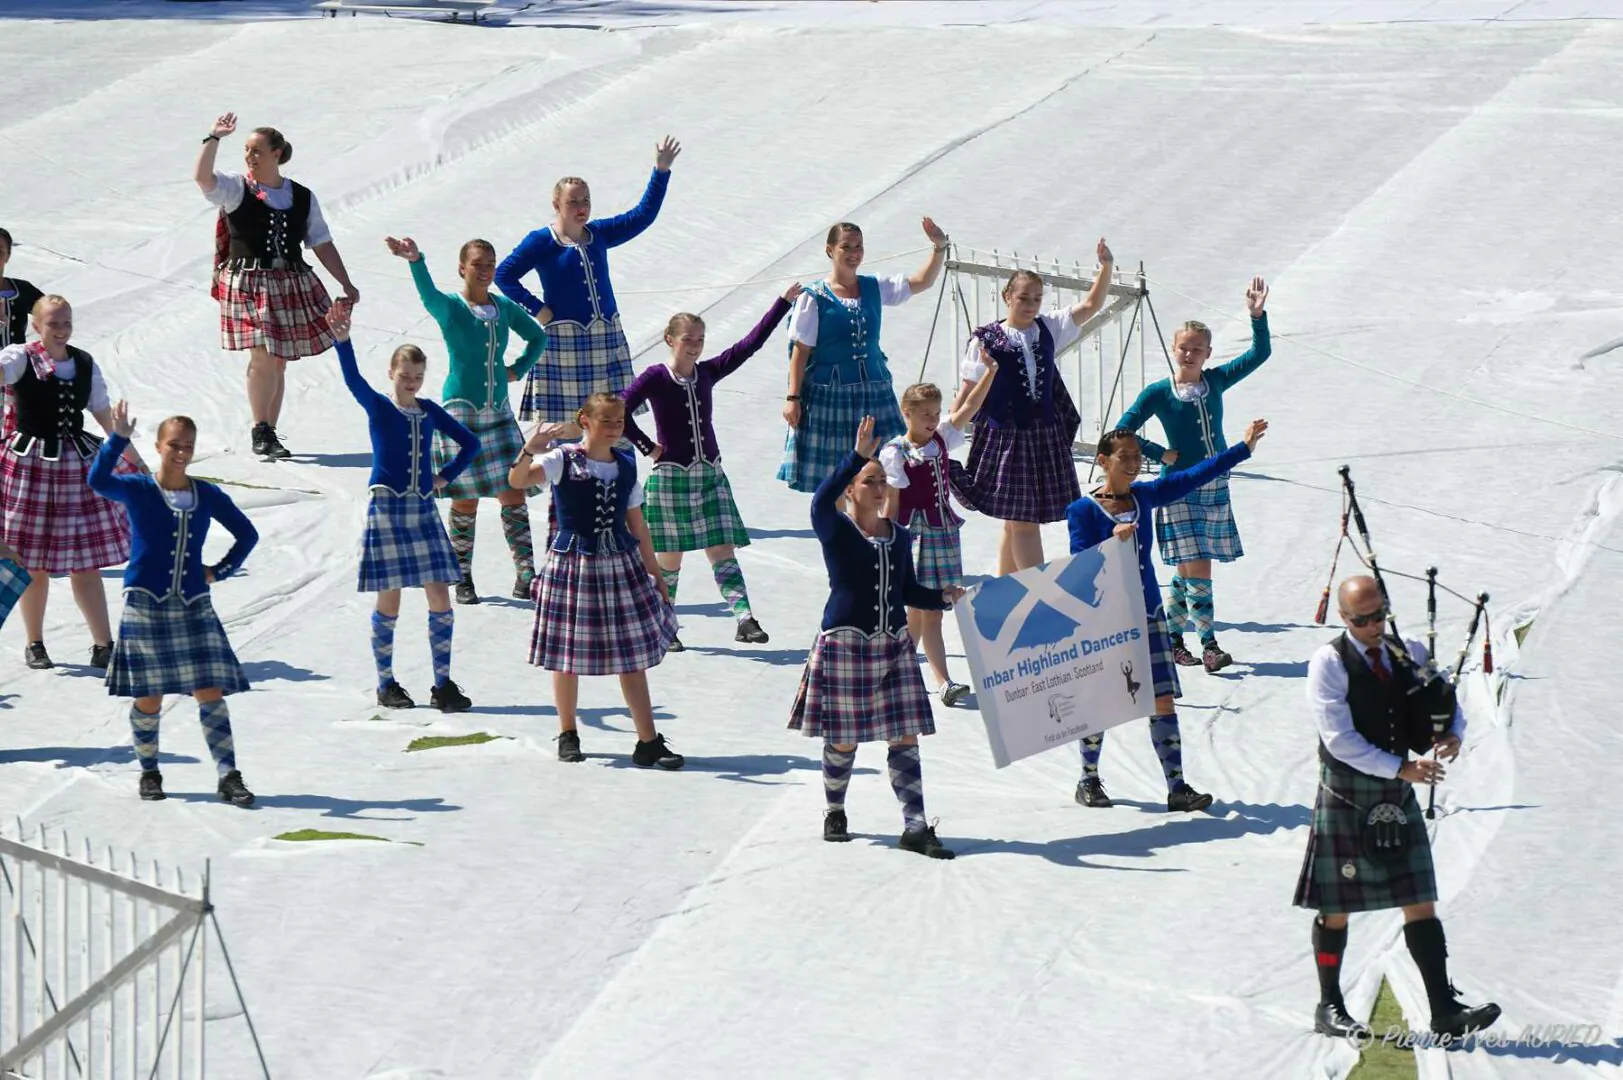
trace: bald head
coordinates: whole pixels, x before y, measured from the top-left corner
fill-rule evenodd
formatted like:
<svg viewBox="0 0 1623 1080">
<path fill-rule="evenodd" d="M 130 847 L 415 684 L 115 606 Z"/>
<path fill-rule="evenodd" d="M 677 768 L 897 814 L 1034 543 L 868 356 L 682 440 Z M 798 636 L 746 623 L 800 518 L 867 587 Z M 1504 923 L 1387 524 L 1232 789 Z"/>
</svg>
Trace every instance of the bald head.
<svg viewBox="0 0 1623 1080">
<path fill-rule="evenodd" d="M 1385 603 L 1378 581 L 1369 576 L 1361 575 L 1346 579 L 1339 588 L 1338 597 L 1340 612 L 1348 634 L 1362 646 L 1369 647 L 1377 645 L 1385 629 L 1384 617 Z"/>
<path fill-rule="evenodd" d="M 1362 575 L 1349 578 L 1342 583 L 1338 591 L 1338 601 L 1342 611 L 1361 612 L 1367 609 L 1372 603 L 1380 601 L 1381 595 L 1378 583 L 1372 576 Z"/>
</svg>

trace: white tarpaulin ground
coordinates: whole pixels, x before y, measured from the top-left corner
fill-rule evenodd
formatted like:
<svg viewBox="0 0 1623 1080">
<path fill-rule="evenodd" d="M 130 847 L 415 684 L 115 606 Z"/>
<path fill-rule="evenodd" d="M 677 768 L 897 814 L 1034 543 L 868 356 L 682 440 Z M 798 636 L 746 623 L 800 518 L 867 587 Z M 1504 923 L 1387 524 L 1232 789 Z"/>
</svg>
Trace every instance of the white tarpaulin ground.
<svg viewBox="0 0 1623 1080">
<path fill-rule="evenodd" d="M 1425 1064 L 1463 1078 L 1618 1075 L 1623 1033 L 1623 936 L 1614 927 L 1618 675 L 1622 352 L 1595 351 L 1623 335 L 1623 227 L 1616 182 L 1623 123 L 1618 5 L 1594 2 L 814 4 L 538 4 L 508 27 L 473 28 L 373 17 L 314 20 L 300 3 L 1 3 L 0 222 L 18 237 L 12 272 L 73 299 L 79 337 L 146 421 L 184 409 L 202 424 L 197 473 L 226 478 L 264 537 L 243 576 L 215 596 L 257 691 L 233 702 L 239 758 L 260 810 L 219 805 L 192 704 L 172 704 L 163 729 L 170 802 L 138 803 L 125 711 L 79 663 L 89 644 L 63 587 L 54 590 L 47 634 L 61 668 L 27 672 L 15 615 L 0 640 L 0 811 L 194 868 L 211 858 L 220 913 L 276 1076 L 333 1078 L 984 1077 L 1344 1077 L 1356 1055 L 1308 1033 L 1315 988 L 1306 914 L 1289 907 L 1313 792 L 1313 734 L 1301 706 L 1306 659 L 1326 634 L 1310 622 L 1338 526 L 1337 465 L 1353 466 L 1384 564 L 1490 593 L 1499 672 L 1471 682 L 1472 734 L 1440 800 L 1438 864 L 1456 983 L 1506 1006 L 1506 1026 L 1565 1021 L 1604 1025 L 1607 1048 L 1480 1050 Z M 649 346 L 673 310 L 704 311 L 716 346 L 747 330 L 787 278 L 821 273 L 823 230 L 841 218 L 863 223 L 873 271 L 912 268 L 927 213 L 962 243 L 1085 260 L 1103 234 L 1126 265 L 1145 262 L 1162 323 L 1207 319 L 1225 359 L 1244 348 L 1243 284 L 1258 273 L 1273 285 L 1274 359 L 1230 395 L 1230 437 L 1253 415 L 1273 426 L 1233 489 L 1248 557 L 1217 572 L 1217 614 L 1234 669 L 1185 678 L 1184 759 L 1191 781 L 1218 796 L 1210 815 L 1167 817 L 1159 768 L 1141 723 L 1114 733 L 1103 763 L 1115 810 L 1076 807 L 1074 748 L 993 770 L 977 716 L 943 709 L 923 755 L 927 809 L 960 859 L 931 863 L 892 848 L 900 820 L 877 747 L 859 753 L 849 806 L 857 844 L 822 844 L 818 744 L 785 731 L 788 706 L 826 593 L 806 500 L 772 480 L 781 443 L 782 333 L 719 393 L 721 446 L 754 541 L 740 556 L 769 645 L 742 646 L 696 565 L 681 588 L 686 652 L 651 673 L 658 722 L 690 762 L 678 775 L 624 769 L 631 728 L 611 680 L 582 690 L 586 765 L 558 765 L 548 679 L 524 663 L 528 615 L 515 601 L 458 609 L 456 675 L 478 708 L 447 720 L 426 709 L 375 720 L 365 598 L 352 591 L 369 456 L 363 420 L 329 356 L 297 365 L 282 428 L 301 460 L 271 466 L 248 457 L 241 360 L 221 353 L 207 284 L 212 218 L 189 178 L 199 139 L 224 109 L 285 131 L 298 148 L 288 173 L 316 190 L 363 295 L 355 334 L 370 378 L 402 339 L 444 355 L 384 234 L 415 236 L 445 285 L 461 241 L 485 235 L 503 252 L 545 218 L 553 179 L 584 174 L 603 212 L 635 201 L 663 132 L 685 143 L 659 223 L 612 258 L 632 347 Z M 1354 1011 L 1367 1009 L 1383 972 L 1425 1022 L 1394 912 L 1355 920 L 1346 976 Z M 934 296 L 887 313 L 884 345 L 900 372 L 922 357 Z M 396 672 L 421 698 L 429 680 L 420 599 L 402 615 Z M 213 1059 L 220 1077 L 249 1076 L 247 1041 L 221 993 Z M 486 511 L 475 570 L 490 591 L 507 570 L 494 514 Z M 415 841 L 290 844 L 269 837 L 307 826 Z M 971 573 L 994 568 L 996 530 L 972 519 L 964 536 Z M 418 734 L 502 735 L 485 745 L 404 754 Z M 1456 649 L 1467 610 L 1446 602 L 1441 648 Z M 1397 582 L 1404 629 L 1421 629 L 1418 590 Z M 931 376 L 953 378 L 937 342 Z M 1508 632 L 1534 619 L 1519 655 Z"/>
</svg>

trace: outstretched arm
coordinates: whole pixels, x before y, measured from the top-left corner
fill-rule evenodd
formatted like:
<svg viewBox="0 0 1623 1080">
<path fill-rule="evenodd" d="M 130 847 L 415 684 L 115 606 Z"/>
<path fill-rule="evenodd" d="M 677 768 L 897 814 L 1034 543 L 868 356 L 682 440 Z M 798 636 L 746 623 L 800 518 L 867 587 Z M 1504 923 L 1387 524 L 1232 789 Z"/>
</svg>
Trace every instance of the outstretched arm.
<svg viewBox="0 0 1623 1080">
<path fill-rule="evenodd" d="M 1103 305 L 1108 295 L 1108 289 L 1113 277 L 1114 265 L 1113 256 L 1103 237 L 1097 243 L 1096 254 L 1100 265 L 1100 269 L 1087 295 L 1078 303 L 1072 306 L 1069 312 L 1072 322 L 1079 326 L 1099 310 Z"/>
<path fill-rule="evenodd" d="M 1208 371 L 1206 375 L 1209 384 L 1220 392 L 1257 370 L 1271 355 L 1271 338 L 1265 310 L 1265 305 L 1269 290 L 1264 280 L 1258 277 L 1253 279 L 1246 293 L 1247 304 L 1252 323 L 1252 346 L 1241 356 Z"/>
<path fill-rule="evenodd" d="M 382 396 L 369 386 L 359 371 L 357 358 L 349 336 L 351 318 L 348 306 L 341 300 L 334 303 L 327 316 L 329 328 L 333 334 L 345 384 L 354 398 L 370 415 Z"/>
<path fill-rule="evenodd" d="M 393 255 L 407 260 L 415 288 L 426 311 L 439 324 L 444 325 L 452 310 L 452 298 L 438 290 L 426 266 L 426 260 L 413 239 L 408 237 L 403 240 L 386 237 L 385 242 Z"/>
<path fill-rule="evenodd" d="M 1250 457 L 1255 446 L 1267 429 L 1266 420 L 1254 420 L 1247 428 L 1244 441 L 1181 472 L 1165 473 L 1155 480 L 1135 483 L 1133 489 L 1146 509 L 1157 507 L 1177 500 L 1233 468 Z"/>
<path fill-rule="evenodd" d="M 590 226 L 596 238 L 610 247 L 625 243 L 639 235 L 653 224 L 663 203 L 671 173 L 670 168 L 681 147 L 667 136 L 656 149 L 656 166 L 649 179 L 642 197 L 637 206 L 615 217 L 593 221 Z"/>
<path fill-rule="evenodd" d="M 194 171 L 194 179 L 204 196 L 212 193 L 216 187 L 214 167 L 220 139 L 227 137 L 236 130 L 236 115 L 229 112 L 219 116 L 211 127 L 209 135 L 202 145 Z"/>
<path fill-rule="evenodd" d="M 762 347 L 771 336 L 778 323 L 788 312 L 793 302 L 802 291 L 798 282 L 788 288 L 783 295 L 775 300 L 767 313 L 745 336 L 706 363 L 714 365 L 716 380 L 724 378 L 738 369 Z"/>
<path fill-rule="evenodd" d="M 128 404 L 121 401 L 111 409 L 114 420 L 113 431 L 100 447 L 87 474 L 87 485 L 104 498 L 128 504 L 136 484 L 143 482 L 136 477 L 115 475 L 116 463 L 129 447 L 129 438 L 133 431 L 134 420 L 128 417 Z"/>
<path fill-rule="evenodd" d="M 935 282 L 944 264 L 945 256 L 949 243 L 948 235 L 929 217 L 924 217 L 922 223 L 923 230 L 934 247 L 925 264 L 907 279 L 914 295 L 929 289 Z"/>
</svg>

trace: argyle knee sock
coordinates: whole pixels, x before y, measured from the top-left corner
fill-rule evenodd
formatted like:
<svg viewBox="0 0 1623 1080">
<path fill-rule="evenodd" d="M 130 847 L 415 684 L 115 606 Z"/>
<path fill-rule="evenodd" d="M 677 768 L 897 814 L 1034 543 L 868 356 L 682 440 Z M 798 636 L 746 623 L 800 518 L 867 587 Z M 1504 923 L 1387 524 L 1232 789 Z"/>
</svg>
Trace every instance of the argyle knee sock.
<svg viewBox="0 0 1623 1080">
<path fill-rule="evenodd" d="M 1151 732 L 1152 742 L 1162 765 L 1169 792 L 1175 789 L 1183 780 L 1181 761 L 1181 740 L 1178 719 L 1175 713 L 1151 717 Z"/>
<path fill-rule="evenodd" d="M 527 580 L 535 576 L 534 553 L 528 507 L 523 503 L 512 506 L 502 506 L 500 513 L 501 524 L 517 574 Z"/>
<path fill-rule="evenodd" d="M 372 628 L 371 638 L 374 661 L 377 669 L 378 687 L 381 690 L 393 680 L 392 663 L 397 616 L 390 616 L 374 609 L 371 620 Z"/>
<path fill-rule="evenodd" d="M 146 714 L 132 703 L 129 715 L 134 749 L 142 771 L 154 771 L 158 770 L 159 733 L 160 713 Z"/>
<path fill-rule="evenodd" d="M 476 512 L 468 513 L 452 510 L 449 515 L 449 537 L 464 580 L 470 579 L 477 518 Z"/>
<path fill-rule="evenodd" d="M 670 601 L 674 606 L 676 599 L 678 583 L 680 575 L 680 567 L 673 569 L 666 569 L 661 566 L 660 573 L 669 593 Z"/>
<path fill-rule="evenodd" d="M 831 809 L 843 808 L 847 788 L 853 768 L 856 751 L 840 751 L 835 749 L 833 743 L 825 742 L 823 750 L 823 777 L 827 806 Z"/>
<path fill-rule="evenodd" d="M 736 559 L 728 558 L 712 564 L 712 572 L 719 590 L 728 604 L 734 618 L 740 621 L 752 615 L 743 573 Z"/>
<path fill-rule="evenodd" d="M 1320 1001 L 1345 1007 L 1340 986 L 1340 971 L 1348 936 L 1347 928 L 1331 929 L 1315 918 L 1312 928 L 1312 941 L 1320 988 Z"/>
<path fill-rule="evenodd" d="M 1099 766 L 1104 738 L 1104 733 L 1098 732 L 1084 737 L 1080 744 L 1084 770 L 1084 779 L 1098 779 L 1099 773 Z"/>
<path fill-rule="evenodd" d="M 888 772 L 892 788 L 903 808 L 905 826 L 908 831 L 926 828 L 926 823 L 922 790 L 922 773 L 919 749 L 916 745 L 908 746 L 890 746 L 888 750 Z"/>
<path fill-rule="evenodd" d="M 1210 578 L 1192 578 L 1185 579 L 1189 607 L 1193 622 L 1203 644 L 1215 640 L 1215 632 L 1213 626 L 1213 584 Z"/>
<path fill-rule="evenodd" d="M 1174 575 L 1171 580 L 1170 596 L 1165 607 L 1165 616 L 1169 634 L 1180 637 L 1185 630 L 1188 619 L 1188 600 L 1185 579 L 1180 575 Z"/>
<path fill-rule="evenodd" d="M 218 774 L 222 777 L 236 769 L 233 738 L 227 701 L 223 699 L 199 703 L 199 714 L 208 748 L 216 764 Z"/>
<path fill-rule="evenodd" d="M 428 616 L 429 637 L 436 688 L 442 686 L 449 680 L 451 663 L 454 615 L 451 610 L 441 612 L 429 611 Z"/>
</svg>

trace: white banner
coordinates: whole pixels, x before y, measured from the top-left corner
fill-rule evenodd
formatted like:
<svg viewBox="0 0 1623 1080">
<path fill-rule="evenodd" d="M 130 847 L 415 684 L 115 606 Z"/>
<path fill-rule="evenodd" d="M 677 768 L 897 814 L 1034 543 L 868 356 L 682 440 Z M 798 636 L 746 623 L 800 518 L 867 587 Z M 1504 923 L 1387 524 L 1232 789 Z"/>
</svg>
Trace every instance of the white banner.
<svg viewBox="0 0 1623 1080">
<path fill-rule="evenodd" d="M 1100 546 L 1049 564 L 981 583 L 954 605 L 995 765 L 999 767 L 1155 712 L 1144 600 L 1132 545 L 1110 538 Z"/>
</svg>

